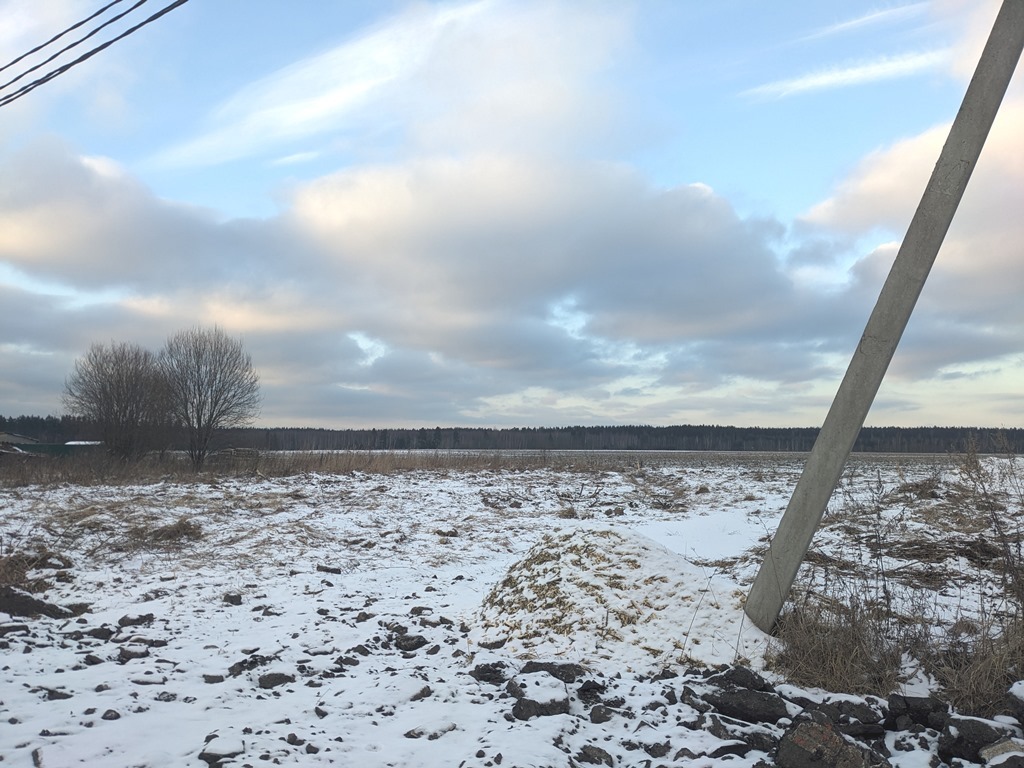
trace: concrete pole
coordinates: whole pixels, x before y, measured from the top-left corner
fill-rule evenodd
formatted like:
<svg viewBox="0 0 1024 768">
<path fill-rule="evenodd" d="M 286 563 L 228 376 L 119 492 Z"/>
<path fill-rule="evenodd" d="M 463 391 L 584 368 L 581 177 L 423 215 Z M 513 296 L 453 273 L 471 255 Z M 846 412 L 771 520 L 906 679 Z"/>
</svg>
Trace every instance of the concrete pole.
<svg viewBox="0 0 1024 768">
<path fill-rule="evenodd" d="M 828 503 L 842 475 L 843 469 L 897 346 L 960 201 L 1024 46 L 1024 0 L 1004 0 L 960 109 L 860 341 L 746 601 L 745 612 L 755 625 L 767 632 L 772 630 Z"/>
</svg>

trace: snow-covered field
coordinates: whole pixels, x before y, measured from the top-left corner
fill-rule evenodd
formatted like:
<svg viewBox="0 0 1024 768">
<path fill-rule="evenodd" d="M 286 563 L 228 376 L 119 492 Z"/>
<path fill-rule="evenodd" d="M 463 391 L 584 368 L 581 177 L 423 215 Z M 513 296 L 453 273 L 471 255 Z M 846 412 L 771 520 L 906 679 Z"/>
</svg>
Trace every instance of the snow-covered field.
<svg viewBox="0 0 1024 768">
<path fill-rule="evenodd" d="M 5 766 L 185 766 L 220 765 L 457 766 L 565 766 L 611 759 L 615 765 L 756 765 L 765 752 L 714 755 L 724 740 L 685 722 L 685 705 L 666 693 L 665 677 L 698 665 L 742 663 L 760 670 L 768 638 L 743 619 L 742 600 L 802 468 L 802 455 L 621 454 L 588 461 L 586 467 L 438 469 L 390 473 L 227 478 L 153 484 L 0 488 L 0 555 L 45 549 L 53 553 L 28 579 L 38 579 L 36 598 L 77 610 L 74 616 L 25 618 L 0 612 L 0 762 Z M 984 536 L 978 519 L 937 526 L 937 515 L 949 522 L 954 471 L 947 457 L 857 457 L 826 518 L 813 558 L 833 569 L 882 562 L 894 583 L 949 568 L 959 574 L 954 588 L 935 581 L 933 605 L 974 605 L 995 582 L 962 545 L 922 566 L 919 547 Z M 569 698 L 568 712 L 521 719 L 513 714 L 515 685 L 539 703 Z M 530 661 L 580 665 L 572 684 L 524 664 Z M 594 717 L 586 686 L 601 691 L 608 718 Z M 941 494 L 923 493 L 945 471 Z M 671 745 L 652 762 L 651 744 Z M 893 549 L 871 550 L 871 535 Z M 850 510 L 865 513 L 851 525 Z"/>
</svg>

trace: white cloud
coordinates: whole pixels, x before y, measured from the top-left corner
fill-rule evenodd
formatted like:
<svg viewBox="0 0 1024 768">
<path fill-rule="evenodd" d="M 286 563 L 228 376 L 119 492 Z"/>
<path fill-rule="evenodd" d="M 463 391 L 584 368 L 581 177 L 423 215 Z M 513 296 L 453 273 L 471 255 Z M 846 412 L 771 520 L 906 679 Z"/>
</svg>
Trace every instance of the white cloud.
<svg viewBox="0 0 1024 768">
<path fill-rule="evenodd" d="M 950 60 L 951 54 L 948 49 L 936 50 L 879 57 L 868 61 L 850 63 L 813 72 L 794 78 L 771 82 L 745 91 L 741 95 L 755 98 L 780 99 L 808 92 L 844 88 L 874 82 L 911 76 L 943 68 Z"/>
<path fill-rule="evenodd" d="M 480 0 L 471 3 L 418 5 L 323 53 L 307 58 L 241 88 L 209 115 L 209 127 L 197 137 L 161 151 L 149 163 L 160 168 L 210 165 L 285 150 L 285 162 L 307 159 L 331 137 L 348 137 L 345 145 L 380 145 L 382 131 L 396 141 L 443 150 L 490 147 L 563 137 L 557 126 L 572 125 L 572 133 L 595 118 L 600 107 L 586 78 L 609 59 L 609 51 L 626 37 L 628 25 L 623 11 L 606 4 L 588 5 L 586 9 L 558 5 Z"/>
<path fill-rule="evenodd" d="M 800 39 L 803 40 L 813 40 L 854 31 L 858 31 L 864 28 L 878 25 L 895 23 L 916 17 L 925 13 L 929 7 L 929 2 L 916 2 L 906 5 L 873 11 L 858 17 L 837 23 L 821 28 Z"/>
</svg>

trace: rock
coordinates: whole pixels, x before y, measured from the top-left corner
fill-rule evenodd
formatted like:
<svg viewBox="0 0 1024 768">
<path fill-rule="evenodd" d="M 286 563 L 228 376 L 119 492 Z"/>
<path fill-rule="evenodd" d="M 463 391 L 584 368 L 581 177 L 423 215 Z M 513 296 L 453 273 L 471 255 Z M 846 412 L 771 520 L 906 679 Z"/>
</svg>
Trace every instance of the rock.
<svg viewBox="0 0 1024 768">
<path fill-rule="evenodd" d="M 945 760 L 955 757 L 974 762 L 979 762 L 979 753 L 982 748 L 990 746 L 1006 738 L 1019 735 L 1019 729 L 1002 723 L 957 715 L 950 715 L 942 731 L 939 740 L 939 756 Z"/>
<path fill-rule="evenodd" d="M 224 760 L 228 760 L 244 753 L 244 745 L 240 740 L 230 738 L 222 739 L 215 734 L 207 738 L 207 743 L 197 757 L 205 762 L 212 768 L 219 768 Z"/>
<path fill-rule="evenodd" d="M 123 628 L 125 627 L 147 625 L 153 622 L 155 617 L 151 612 L 143 615 L 125 615 L 118 620 L 118 625 Z"/>
<path fill-rule="evenodd" d="M 507 680 L 509 676 L 506 671 L 510 666 L 502 661 L 489 663 L 479 664 L 467 673 L 479 682 L 488 683 L 494 685 L 499 685 Z"/>
<path fill-rule="evenodd" d="M 399 650 L 406 652 L 411 652 L 423 647 L 428 644 L 428 640 L 422 635 L 411 635 L 403 634 L 398 636 L 394 640 L 395 647 Z"/>
<path fill-rule="evenodd" d="M 732 719 L 717 713 L 702 713 L 692 727 L 697 730 L 705 730 L 721 740 L 729 742 L 737 740 L 743 741 L 749 748 L 768 753 L 773 752 L 778 745 L 778 736 L 772 733 L 768 726 L 758 724 L 754 725 Z"/>
<path fill-rule="evenodd" d="M 24 624 L 5 624 L 0 626 L 0 637 L 10 634 L 17 633 L 23 633 L 27 634 L 29 631 L 28 625 Z"/>
<path fill-rule="evenodd" d="M 149 657 L 150 651 L 148 647 L 132 647 L 125 645 L 118 647 L 118 659 L 121 663 L 125 663 L 129 661 Z"/>
<path fill-rule="evenodd" d="M 569 710 L 569 697 L 564 684 L 546 672 L 521 674 L 508 681 L 506 689 L 517 700 L 512 710 L 513 718 L 520 720 L 528 720 L 534 717 L 567 714 Z"/>
<path fill-rule="evenodd" d="M 774 763 L 780 768 L 878 768 L 891 765 L 885 757 L 874 751 L 846 740 L 826 717 L 820 716 L 814 719 L 802 720 L 793 724 L 781 738 Z"/>
<path fill-rule="evenodd" d="M 590 712 L 590 721 L 595 724 L 599 724 L 607 722 L 612 719 L 613 714 L 613 710 L 606 706 L 599 704 L 593 707 Z"/>
<path fill-rule="evenodd" d="M 533 717 L 550 716 L 569 713 L 569 703 L 568 698 L 546 702 L 540 702 L 530 699 L 524 698 L 516 701 L 511 713 L 515 719 L 524 721 L 532 719 Z"/>
<path fill-rule="evenodd" d="M 592 745 L 585 745 L 576 755 L 576 760 L 582 763 L 586 763 L 599 765 L 614 766 L 614 759 L 607 751 L 599 747 Z"/>
<path fill-rule="evenodd" d="M 215 684 L 224 682 L 226 676 L 218 674 L 204 674 L 202 675 L 204 683 L 209 684 Z"/>
<path fill-rule="evenodd" d="M 120 719 L 121 715 L 117 711 L 112 709 L 108 709 L 101 715 L 101 719 L 107 721 L 112 721 Z"/>
<path fill-rule="evenodd" d="M 780 719 L 790 716 L 785 700 L 778 694 L 741 688 L 711 690 L 700 697 L 722 714 L 750 723 L 777 723 Z"/>
<path fill-rule="evenodd" d="M 774 687 L 762 676 L 746 667 L 735 666 L 714 674 L 707 678 L 707 682 L 720 687 L 732 687 L 743 688 L 755 691 L 774 692 Z"/>
<path fill-rule="evenodd" d="M 1008 691 L 1007 698 L 1010 710 L 1021 724 L 1024 725 L 1024 679 L 1012 685 Z"/>
<path fill-rule="evenodd" d="M 526 674 L 537 672 L 546 672 L 557 679 L 565 683 L 572 683 L 585 674 L 583 667 L 577 664 L 569 663 L 561 663 L 528 661 L 521 670 L 521 673 Z"/>
<path fill-rule="evenodd" d="M 450 732 L 456 730 L 457 726 L 454 722 L 446 722 L 434 727 L 421 726 L 410 730 L 403 734 L 405 738 L 414 739 L 418 739 L 426 736 L 428 740 L 436 740 Z"/>
<path fill-rule="evenodd" d="M 223 601 L 229 605 L 238 606 L 242 605 L 242 595 L 238 593 L 228 593 L 223 596 Z"/>
<path fill-rule="evenodd" d="M 295 677 L 284 673 L 277 672 L 273 672 L 262 675 L 258 678 L 258 684 L 261 689 L 271 689 L 286 684 L 295 682 Z"/>
<path fill-rule="evenodd" d="M 606 690 L 605 686 L 593 680 L 588 680 L 583 682 L 577 690 L 577 696 L 584 705 L 594 705 L 602 702 L 601 696 Z"/>
<path fill-rule="evenodd" d="M 987 764 L 996 762 L 996 758 L 1001 758 L 998 762 L 999 767 L 1014 765 L 1009 761 L 1013 758 L 1019 758 L 1019 762 L 1024 766 L 1024 740 L 1008 737 L 998 741 L 979 750 L 979 758 Z"/>
<path fill-rule="evenodd" d="M 936 730 L 942 730 L 949 715 L 949 705 L 933 697 L 922 697 L 906 696 L 894 694 L 888 698 L 888 715 L 885 722 L 887 730 L 906 730 L 906 727 L 901 727 L 897 721 L 904 716 L 914 723 Z"/>
<path fill-rule="evenodd" d="M 45 616 L 51 618 L 67 618 L 73 616 L 72 611 L 57 605 L 45 602 L 34 597 L 28 593 L 14 586 L 0 586 L 0 613 L 5 613 L 11 616 L 24 617 Z"/>
</svg>

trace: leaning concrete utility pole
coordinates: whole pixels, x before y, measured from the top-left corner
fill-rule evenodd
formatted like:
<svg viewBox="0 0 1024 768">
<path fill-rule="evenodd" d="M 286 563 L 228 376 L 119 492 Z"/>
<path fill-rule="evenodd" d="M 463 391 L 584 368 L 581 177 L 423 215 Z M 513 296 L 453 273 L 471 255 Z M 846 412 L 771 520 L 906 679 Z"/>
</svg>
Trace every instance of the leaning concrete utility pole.
<svg viewBox="0 0 1024 768">
<path fill-rule="evenodd" d="M 773 628 L 855 442 L 954 215 L 1024 47 L 1024 0 L 1004 0 L 960 109 L 860 341 L 746 601 L 745 612 L 755 625 L 767 632 Z"/>
</svg>

